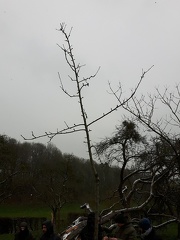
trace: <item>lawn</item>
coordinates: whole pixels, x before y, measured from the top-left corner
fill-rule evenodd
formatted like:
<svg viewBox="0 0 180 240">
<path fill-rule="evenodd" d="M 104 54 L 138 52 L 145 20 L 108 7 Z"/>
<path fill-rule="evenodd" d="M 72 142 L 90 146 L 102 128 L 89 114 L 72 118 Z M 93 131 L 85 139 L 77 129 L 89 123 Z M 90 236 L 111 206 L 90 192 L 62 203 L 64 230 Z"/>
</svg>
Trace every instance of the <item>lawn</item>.
<svg viewBox="0 0 180 240">
<path fill-rule="evenodd" d="M 46 206 L 36 204 L 28 204 L 30 205 L 20 204 L 16 205 L 10 204 L 12 205 L 1 204 L 0 207 L 0 217 L 8 217 L 12 218 L 21 217 L 45 217 L 49 219 L 51 218 L 51 209 Z M 62 218 L 66 218 L 68 213 L 79 213 L 83 214 L 84 212 L 80 209 L 79 205 L 75 204 L 68 204 L 64 206 L 61 211 L 61 216 Z"/>
<path fill-rule="evenodd" d="M 14 204 L 9 205 L 1 204 L 0 207 L 0 217 L 6 218 L 5 217 L 9 218 L 38 217 L 44 217 L 48 219 L 51 219 L 51 211 L 48 207 L 41 205 L 37 205 L 31 204 L 27 205 L 23 204 L 13 205 Z M 74 205 L 72 204 L 70 205 L 66 205 L 62 210 L 60 213 L 60 218 L 64 224 L 65 226 L 66 224 L 66 220 L 69 213 L 77 213 L 82 212 L 83 215 L 83 211 L 81 210 L 80 209 L 78 205 Z M 14 238 L 14 234 L 0 234 L 0 240 L 13 240 Z M 36 237 L 36 240 L 38 240 L 40 235 L 41 235 L 41 228 L 38 232 L 34 232 L 34 236 Z M 64 229 L 64 226 L 61 226 L 62 230 Z"/>
<path fill-rule="evenodd" d="M 0 205 L 0 217 L 6 218 L 32 217 L 43 217 L 50 218 L 50 211 L 47 207 L 43 207 L 36 205 L 29 205 L 27 206 L 23 204 L 14 205 L 12 204 L 10 205 Z M 0 240 L 13 240 L 14 238 L 14 234 L 0 234 Z M 35 235 L 37 240 L 41 233 L 40 232 L 33 234 Z"/>
<path fill-rule="evenodd" d="M 50 209 L 45 206 L 35 205 L 26 205 L 23 204 L 19 205 L 0 205 L 0 217 L 9 217 L 13 218 L 20 217 L 45 217 L 49 218 L 51 216 L 50 213 Z"/>
</svg>

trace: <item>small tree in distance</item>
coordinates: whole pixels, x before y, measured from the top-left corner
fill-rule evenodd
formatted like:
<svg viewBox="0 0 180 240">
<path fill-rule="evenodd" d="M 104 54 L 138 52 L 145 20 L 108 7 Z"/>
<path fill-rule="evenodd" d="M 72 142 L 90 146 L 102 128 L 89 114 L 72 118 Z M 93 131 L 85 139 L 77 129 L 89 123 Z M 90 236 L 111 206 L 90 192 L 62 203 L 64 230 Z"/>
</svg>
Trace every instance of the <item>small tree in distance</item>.
<svg viewBox="0 0 180 240">
<path fill-rule="evenodd" d="M 59 73 L 60 85 L 63 92 L 71 98 L 75 98 L 78 99 L 78 103 L 81 111 L 82 122 L 78 123 L 74 123 L 69 126 L 66 122 L 65 128 L 58 130 L 55 132 L 45 132 L 44 134 L 36 136 L 32 131 L 32 138 L 25 138 L 23 135 L 24 140 L 31 140 L 40 138 L 44 137 L 48 137 L 50 141 L 57 135 L 73 133 L 80 132 L 85 132 L 86 141 L 89 158 L 91 164 L 92 172 L 94 176 L 96 189 L 94 194 L 95 196 L 95 201 L 96 205 L 95 212 L 96 219 L 95 224 L 95 234 L 94 239 L 97 240 L 98 238 L 98 226 L 99 204 L 99 177 L 94 162 L 92 148 L 93 147 L 90 136 L 90 127 L 96 122 L 101 120 L 118 109 L 123 105 L 128 103 L 128 102 L 135 94 L 137 90 L 145 75 L 152 67 L 147 70 L 142 72 L 140 79 L 134 89 L 128 97 L 120 102 L 109 110 L 102 114 L 98 117 L 90 122 L 88 122 L 87 115 L 87 111 L 85 108 L 83 100 L 83 91 L 85 87 L 88 87 L 92 78 L 95 78 L 99 70 L 94 74 L 88 77 L 80 78 L 80 72 L 83 65 L 77 64 L 76 63 L 74 55 L 72 46 L 70 40 L 72 29 L 72 27 L 68 34 L 66 30 L 66 25 L 62 22 L 58 30 L 64 35 L 66 44 L 62 46 L 58 45 L 64 53 L 65 59 L 72 73 L 72 76 L 69 76 L 69 80 L 75 85 L 74 89 L 74 93 L 72 94 L 64 88 L 63 82 Z M 122 96 L 121 84 L 119 84 L 119 90 L 120 96 Z"/>
</svg>

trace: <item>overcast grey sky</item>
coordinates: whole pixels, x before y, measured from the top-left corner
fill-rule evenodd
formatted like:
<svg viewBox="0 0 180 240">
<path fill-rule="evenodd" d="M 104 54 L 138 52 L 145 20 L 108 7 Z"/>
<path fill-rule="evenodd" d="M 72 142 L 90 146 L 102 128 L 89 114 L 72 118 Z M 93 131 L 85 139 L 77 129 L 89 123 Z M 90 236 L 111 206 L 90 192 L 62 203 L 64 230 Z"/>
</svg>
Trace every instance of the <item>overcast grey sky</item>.
<svg viewBox="0 0 180 240">
<path fill-rule="evenodd" d="M 32 130 L 37 134 L 42 134 L 46 131 L 53 131 L 64 128 L 64 120 L 70 125 L 80 122 L 78 105 L 74 99 L 69 99 L 59 88 L 58 72 L 60 72 L 63 81 L 66 88 L 73 92 L 71 84 L 67 81 L 70 71 L 66 65 L 63 54 L 57 44 L 61 45 L 65 42 L 62 35 L 58 30 L 60 22 L 66 22 L 68 31 L 72 26 L 71 42 L 74 48 L 76 61 L 87 65 L 81 70 L 85 77 L 95 73 L 100 65 L 101 69 L 96 78 L 91 81 L 90 87 L 85 90 L 84 94 L 86 110 L 90 121 L 108 110 L 116 104 L 114 98 L 108 94 L 108 80 L 115 89 L 121 81 L 126 97 L 138 81 L 141 75 L 142 69 L 146 70 L 153 65 L 153 69 L 148 73 L 137 94 L 155 91 L 153 87 L 173 86 L 179 82 L 180 72 L 180 0 L 63 0 L 0 0 L 0 70 L 0 134 L 4 134 L 23 142 L 21 136 L 30 137 Z M 72 153 L 80 157 L 87 157 L 86 146 L 83 142 L 85 140 L 83 134 L 56 136 L 53 142 L 63 153 Z M 115 127 L 122 118 L 122 111 L 120 110 L 93 126 L 91 137 L 96 142 L 112 133 Z M 46 143 L 48 139 L 39 139 L 38 142 Z"/>
</svg>

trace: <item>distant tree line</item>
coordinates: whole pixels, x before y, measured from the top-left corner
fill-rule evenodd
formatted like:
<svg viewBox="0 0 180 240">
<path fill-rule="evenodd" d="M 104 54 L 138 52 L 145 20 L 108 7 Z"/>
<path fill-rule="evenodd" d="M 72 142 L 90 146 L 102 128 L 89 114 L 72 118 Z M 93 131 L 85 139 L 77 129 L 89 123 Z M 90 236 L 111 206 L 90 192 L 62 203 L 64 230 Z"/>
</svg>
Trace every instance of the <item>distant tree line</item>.
<svg viewBox="0 0 180 240">
<path fill-rule="evenodd" d="M 55 214 L 66 202 L 74 202 L 83 203 L 86 199 L 90 200 L 93 199 L 94 184 L 93 177 L 90 166 L 90 163 L 85 159 L 77 157 L 71 154 L 63 154 L 56 146 L 51 143 L 46 145 L 39 143 L 33 143 L 27 142 L 21 143 L 16 140 L 5 135 L 0 135 L 0 186 L 1 190 L 0 201 L 2 202 L 6 201 L 10 202 L 33 201 L 41 201 L 50 207 Z M 119 171 L 117 167 L 111 167 L 105 163 L 98 164 L 96 163 L 99 174 L 102 180 L 101 187 L 102 198 L 118 186 L 118 177 Z"/>
</svg>

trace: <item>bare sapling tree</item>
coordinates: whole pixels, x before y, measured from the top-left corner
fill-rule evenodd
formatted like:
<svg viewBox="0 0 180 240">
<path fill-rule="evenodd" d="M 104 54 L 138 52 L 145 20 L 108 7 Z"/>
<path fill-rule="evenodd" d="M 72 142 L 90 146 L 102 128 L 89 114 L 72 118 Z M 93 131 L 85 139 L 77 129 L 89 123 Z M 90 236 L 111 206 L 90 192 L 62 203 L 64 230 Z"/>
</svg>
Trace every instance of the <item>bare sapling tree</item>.
<svg viewBox="0 0 180 240">
<path fill-rule="evenodd" d="M 63 92 L 71 98 L 78 99 L 78 103 L 81 111 L 82 122 L 78 123 L 73 123 L 72 125 L 68 125 L 65 121 L 65 126 L 63 129 L 52 132 L 46 132 L 41 135 L 35 135 L 33 131 L 31 138 L 25 138 L 23 135 L 24 140 L 31 140 L 46 137 L 51 141 L 54 137 L 58 135 L 74 133 L 79 132 L 85 132 L 85 136 L 86 140 L 88 154 L 89 156 L 89 160 L 91 164 L 92 172 L 94 176 L 96 189 L 95 194 L 95 201 L 96 205 L 95 212 L 96 219 L 95 224 L 96 224 L 95 229 L 95 240 L 99 239 L 98 238 L 98 226 L 99 204 L 99 181 L 100 181 L 97 170 L 96 170 L 93 157 L 91 137 L 90 136 L 90 127 L 98 121 L 103 120 L 107 116 L 115 111 L 128 102 L 135 94 L 146 73 L 144 71 L 137 84 L 132 91 L 129 96 L 110 109 L 105 112 L 101 113 L 101 115 L 95 119 L 88 123 L 87 115 L 87 111 L 84 104 L 83 99 L 84 98 L 83 93 L 84 88 L 89 86 L 91 79 L 96 77 L 98 73 L 99 69 L 96 72 L 96 73 L 88 77 L 81 77 L 81 68 L 84 66 L 76 63 L 73 50 L 70 39 L 71 35 L 72 29 L 68 32 L 66 30 L 66 25 L 62 22 L 58 30 L 64 35 L 65 39 L 65 45 L 59 46 L 64 53 L 65 59 L 72 73 L 72 76 L 69 76 L 69 80 L 75 85 L 74 90 L 74 94 L 72 94 L 67 90 L 65 88 L 62 79 L 59 73 L 60 86 Z M 119 84 L 119 88 L 120 96 L 122 96 L 121 84 Z"/>
</svg>

